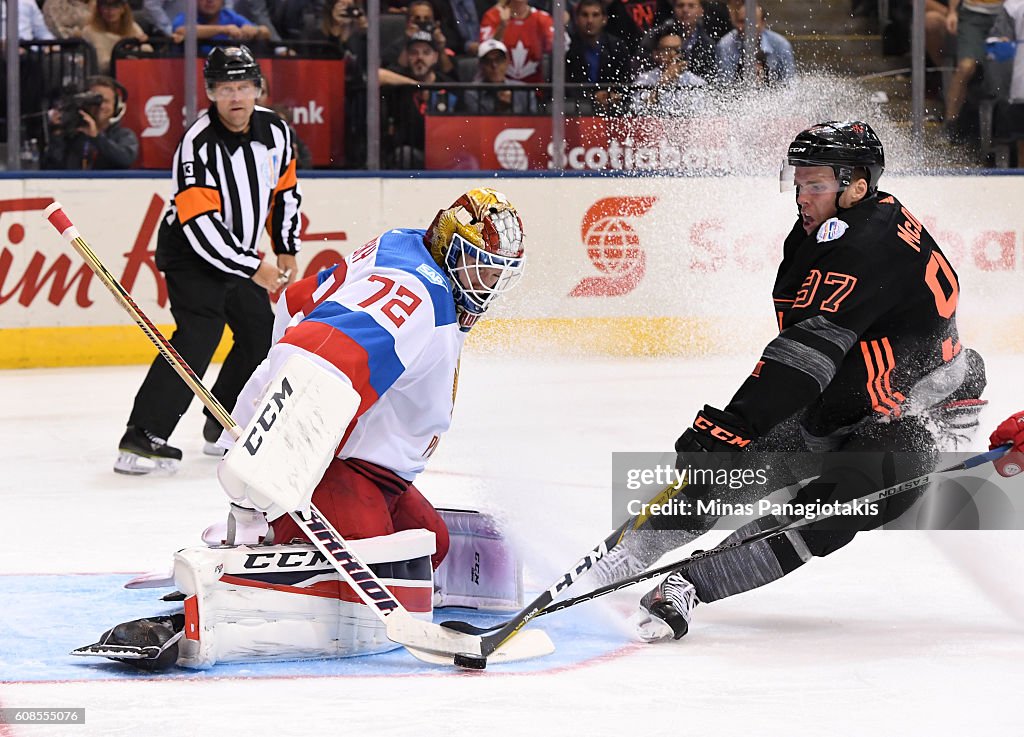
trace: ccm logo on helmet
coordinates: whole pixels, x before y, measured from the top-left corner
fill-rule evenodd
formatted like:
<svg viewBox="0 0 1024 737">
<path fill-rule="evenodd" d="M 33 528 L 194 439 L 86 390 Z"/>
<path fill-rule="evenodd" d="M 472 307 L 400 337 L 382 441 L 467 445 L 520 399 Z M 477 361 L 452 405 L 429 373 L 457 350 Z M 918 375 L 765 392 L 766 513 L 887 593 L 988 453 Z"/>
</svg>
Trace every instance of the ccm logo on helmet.
<svg viewBox="0 0 1024 737">
<path fill-rule="evenodd" d="M 263 437 L 260 431 L 264 433 L 270 431 L 285 404 L 285 400 L 293 394 L 293 390 L 286 376 L 282 381 L 280 390 L 273 393 L 263 407 L 258 416 L 258 423 L 252 428 L 243 446 L 252 457 L 257 453 L 263 442 Z"/>
<path fill-rule="evenodd" d="M 694 422 L 695 429 L 706 431 L 711 435 L 717 439 L 739 447 L 745 447 L 750 443 L 750 439 L 745 439 L 731 432 L 712 422 L 703 416 L 698 416 Z"/>
</svg>

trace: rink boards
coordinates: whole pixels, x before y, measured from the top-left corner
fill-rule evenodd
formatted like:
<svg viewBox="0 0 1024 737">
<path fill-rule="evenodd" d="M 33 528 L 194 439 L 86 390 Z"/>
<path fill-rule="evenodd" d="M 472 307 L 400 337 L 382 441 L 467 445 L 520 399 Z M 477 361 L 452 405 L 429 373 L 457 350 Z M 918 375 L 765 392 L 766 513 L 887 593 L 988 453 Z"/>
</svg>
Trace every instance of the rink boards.
<svg viewBox="0 0 1024 737">
<path fill-rule="evenodd" d="M 303 179 L 303 249 L 299 263 L 304 274 L 314 273 L 390 227 L 425 227 L 436 212 L 472 185 L 500 187 L 521 210 L 530 260 L 521 286 L 474 330 L 469 344 L 477 349 L 552 351 L 589 355 L 690 355 L 753 352 L 776 330 L 770 293 L 783 241 L 796 216 L 791 194 L 780 194 L 773 178 L 588 177 L 584 178 L 316 178 Z M 162 177 L 122 179 L 12 179 L 0 181 L 0 367 L 130 364 L 150 361 L 155 352 L 90 271 L 39 216 L 52 199 L 58 199 L 102 260 L 156 324 L 172 325 L 163 281 L 153 261 L 157 230 L 170 194 L 170 182 Z M 1024 230 L 1018 202 L 1024 201 L 1024 178 L 1013 176 L 887 176 L 884 183 L 934 235 L 961 277 L 959 320 L 966 343 L 992 351 L 1024 350 L 1024 302 L 1018 295 L 1024 260 Z"/>
</svg>

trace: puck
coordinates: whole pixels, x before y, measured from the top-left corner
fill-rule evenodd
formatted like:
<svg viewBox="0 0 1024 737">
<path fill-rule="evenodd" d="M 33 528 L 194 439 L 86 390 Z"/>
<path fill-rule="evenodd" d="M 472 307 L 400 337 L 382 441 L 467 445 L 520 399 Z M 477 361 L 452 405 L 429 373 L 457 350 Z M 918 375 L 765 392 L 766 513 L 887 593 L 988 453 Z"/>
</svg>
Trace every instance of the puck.
<svg viewBox="0 0 1024 737">
<path fill-rule="evenodd" d="M 462 668 L 476 670 L 482 670 L 486 668 L 487 662 L 486 657 L 467 654 L 456 654 L 454 657 L 454 665 Z"/>
</svg>

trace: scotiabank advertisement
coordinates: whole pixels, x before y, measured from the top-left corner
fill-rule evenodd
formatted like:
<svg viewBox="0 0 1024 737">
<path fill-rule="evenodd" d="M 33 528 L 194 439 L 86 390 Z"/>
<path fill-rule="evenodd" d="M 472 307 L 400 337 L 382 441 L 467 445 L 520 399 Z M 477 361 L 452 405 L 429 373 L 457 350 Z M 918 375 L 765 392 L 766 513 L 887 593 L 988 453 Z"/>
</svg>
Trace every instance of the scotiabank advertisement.
<svg viewBox="0 0 1024 737">
<path fill-rule="evenodd" d="M 310 149 L 315 166 L 337 166 L 344 160 L 345 134 L 345 61 L 336 59 L 324 60 L 275 58 L 259 60 L 270 94 L 258 104 L 273 108 L 290 122 L 298 136 Z M 129 59 L 117 61 L 117 78 L 128 91 L 127 109 L 122 124 L 136 132 L 140 142 L 140 154 L 136 167 L 148 169 L 168 169 L 184 129 L 183 59 Z M 197 66 L 197 108 L 201 111 L 208 106 L 200 62 Z"/>
<path fill-rule="evenodd" d="M 580 171 L 643 171 L 666 170 L 682 173 L 725 173 L 747 170 L 753 150 L 778 149 L 778 141 L 790 138 L 793 131 L 803 128 L 802 118 L 766 117 L 755 126 L 745 125 L 739 137 L 734 122 L 726 118 L 709 116 L 697 119 L 644 117 L 632 118 L 570 117 L 565 120 L 565 147 L 561 155 L 566 169 Z M 428 115 L 426 119 L 426 168 L 438 170 L 544 170 L 557 168 L 558 157 L 552 142 L 551 118 L 546 116 L 507 117 L 491 116 L 460 117 Z"/>
<path fill-rule="evenodd" d="M 303 193 L 299 274 L 311 276 L 391 227 L 426 228 L 437 212 L 469 188 L 485 184 L 504 191 L 520 212 L 526 236 L 527 264 L 521 284 L 494 306 L 471 334 L 469 346 L 619 355 L 753 354 L 778 333 L 771 293 L 785 237 L 797 216 L 792 193 L 780 194 L 777 179 L 728 177 L 428 178 L 304 178 L 298 173 Z M 130 179 L 0 179 L 0 367 L 144 362 L 152 358 L 152 347 L 78 255 L 41 216 L 43 209 L 56 198 L 103 262 L 152 321 L 172 326 L 165 283 L 154 257 L 159 222 L 167 207 L 171 181 L 155 177 Z M 1024 264 L 1024 232 L 1019 203 L 1024 200 L 1024 176 L 968 176 L 886 177 L 881 182 L 935 238 L 959 278 L 957 318 L 963 343 L 983 351 L 1024 351 L 1024 301 L 1020 298 Z"/>
</svg>

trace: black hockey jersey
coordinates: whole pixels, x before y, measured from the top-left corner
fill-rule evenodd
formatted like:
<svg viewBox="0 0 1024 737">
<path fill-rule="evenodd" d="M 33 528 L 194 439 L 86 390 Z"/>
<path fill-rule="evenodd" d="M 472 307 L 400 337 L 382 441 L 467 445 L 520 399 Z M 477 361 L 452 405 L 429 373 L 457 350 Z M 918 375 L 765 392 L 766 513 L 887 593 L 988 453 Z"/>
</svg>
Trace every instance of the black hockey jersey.
<svg viewBox="0 0 1024 737">
<path fill-rule="evenodd" d="M 957 275 L 924 226 L 891 195 L 881 192 L 824 222 L 815 232 L 807 236 L 799 220 L 786 240 L 773 294 L 780 332 L 766 347 L 754 370 L 726 408 L 759 436 L 804 408 L 801 424 L 812 436 L 826 438 L 871 416 L 897 418 L 903 414 L 910 390 L 920 379 L 955 360 L 961 351 L 955 319 L 959 290 Z"/>
</svg>

